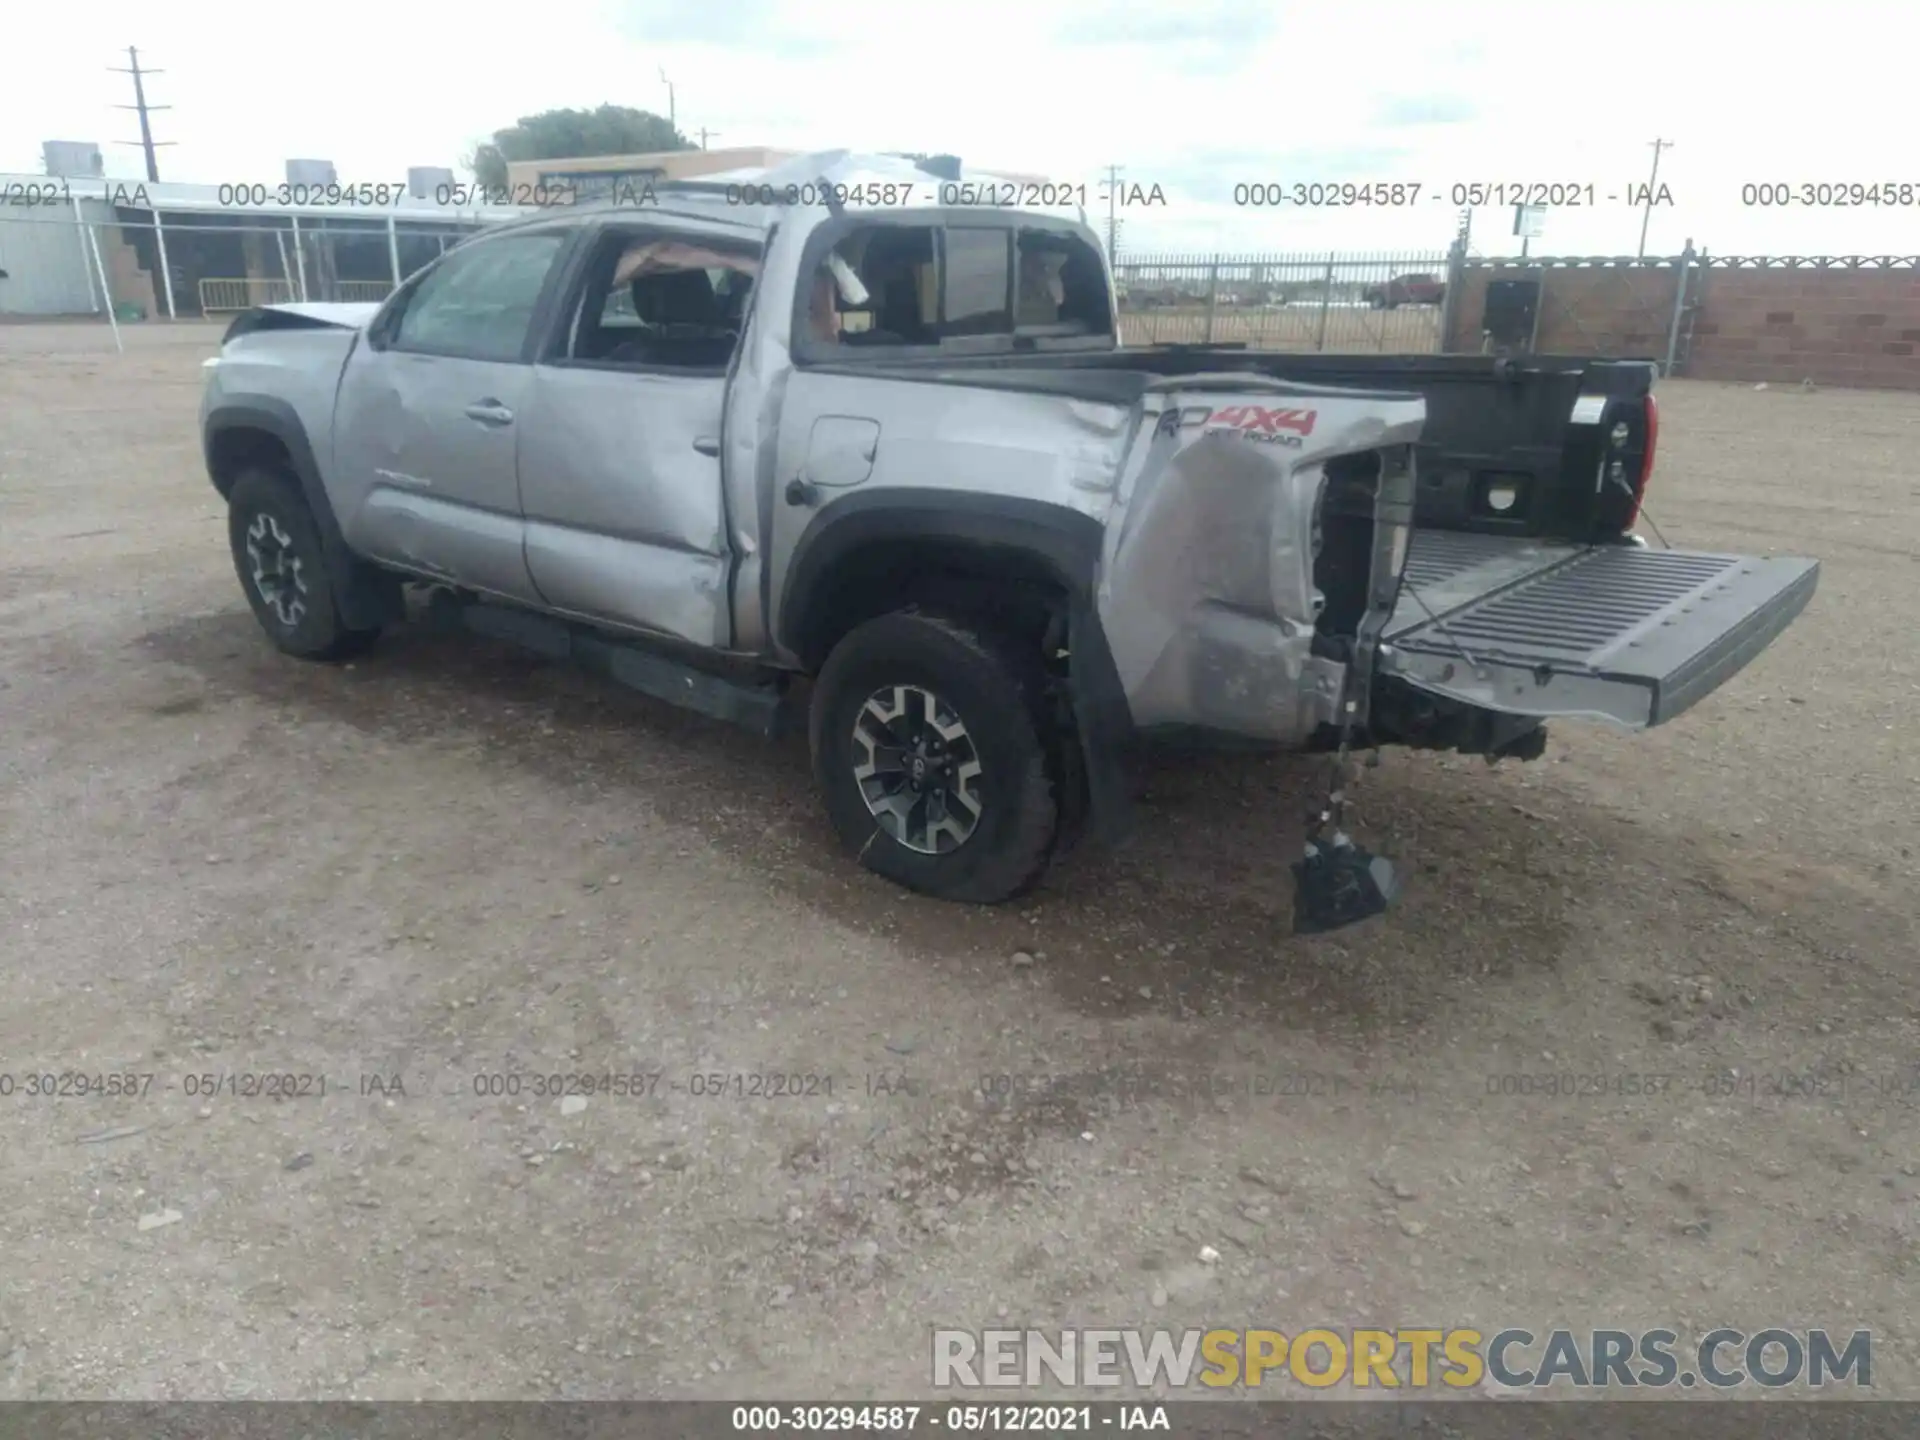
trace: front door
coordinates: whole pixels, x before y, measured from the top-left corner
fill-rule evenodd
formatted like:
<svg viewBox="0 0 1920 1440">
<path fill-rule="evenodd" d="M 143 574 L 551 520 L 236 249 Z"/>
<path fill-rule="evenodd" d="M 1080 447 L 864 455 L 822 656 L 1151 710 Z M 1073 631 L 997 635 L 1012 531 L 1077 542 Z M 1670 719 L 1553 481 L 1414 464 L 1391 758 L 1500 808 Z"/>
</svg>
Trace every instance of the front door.
<svg viewBox="0 0 1920 1440">
<path fill-rule="evenodd" d="M 402 297 L 399 314 L 384 316 L 348 361 L 336 407 L 334 473 L 343 496 L 343 528 L 351 545 L 368 556 L 482 592 L 530 602 L 538 597 L 525 563 L 518 472 L 519 435 L 534 380 L 527 348 L 535 311 L 568 237 L 562 230 L 502 234 L 452 251 Z"/>
</svg>

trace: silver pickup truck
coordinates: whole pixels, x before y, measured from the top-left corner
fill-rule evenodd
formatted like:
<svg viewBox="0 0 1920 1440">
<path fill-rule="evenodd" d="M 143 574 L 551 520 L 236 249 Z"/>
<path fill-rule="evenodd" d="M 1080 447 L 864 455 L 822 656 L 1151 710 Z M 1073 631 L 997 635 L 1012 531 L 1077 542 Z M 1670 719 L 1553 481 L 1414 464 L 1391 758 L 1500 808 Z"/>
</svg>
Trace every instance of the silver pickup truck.
<svg viewBox="0 0 1920 1440">
<path fill-rule="evenodd" d="M 866 866 L 915 890 L 962 901 L 999 902 L 1035 883 L 1065 832 L 1123 833 L 1129 812 L 1123 758 L 1135 740 L 1176 731 L 1331 754 L 1334 778 L 1295 867 L 1297 928 L 1322 930 L 1378 912 L 1394 892 L 1392 869 L 1343 833 L 1341 777 L 1352 746 L 1404 744 L 1531 759 L 1555 716 L 1645 727 L 1666 721 L 1736 673 L 1801 611 L 1817 583 L 1816 562 L 1650 549 L 1632 535 L 1658 439 L 1651 364 L 1548 357 L 1296 356 L 1213 347 L 1125 348 L 1103 251 L 1081 215 L 980 206 L 958 177 L 834 152 L 752 177 L 661 185 L 639 202 L 543 213 L 481 234 L 413 276 L 382 305 L 275 305 L 238 317 L 207 367 L 202 422 L 207 469 L 230 509 L 231 550 L 253 613 L 280 650 L 315 660 L 354 655 L 408 614 L 407 589 L 470 629 L 590 664 L 648 693 L 769 731 L 805 713 L 817 779 L 836 832 Z"/>
</svg>

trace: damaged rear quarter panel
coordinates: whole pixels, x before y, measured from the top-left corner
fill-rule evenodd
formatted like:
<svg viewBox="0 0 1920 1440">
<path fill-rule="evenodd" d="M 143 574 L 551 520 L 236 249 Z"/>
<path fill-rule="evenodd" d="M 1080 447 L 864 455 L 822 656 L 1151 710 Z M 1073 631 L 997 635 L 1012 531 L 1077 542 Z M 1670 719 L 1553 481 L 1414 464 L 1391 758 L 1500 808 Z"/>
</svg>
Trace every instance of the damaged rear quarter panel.
<svg viewBox="0 0 1920 1440">
<path fill-rule="evenodd" d="M 1425 419 L 1420 397 L 1304 389 L 1233 374 L 1168 381 L 1148 394 L 1107 531 L 1098 596 L 1099 612 L 1136 728 L 1194 726 L 1296 744 L 1336 713 L 1345 667 L 1311 655 L 1316 617 L 1311 533 L 1326 462 L 1339 455 L 1414 442 Z M 1382 507 L 1403 516 L 1410 494 L 1382 496 Z"/>
</svg>

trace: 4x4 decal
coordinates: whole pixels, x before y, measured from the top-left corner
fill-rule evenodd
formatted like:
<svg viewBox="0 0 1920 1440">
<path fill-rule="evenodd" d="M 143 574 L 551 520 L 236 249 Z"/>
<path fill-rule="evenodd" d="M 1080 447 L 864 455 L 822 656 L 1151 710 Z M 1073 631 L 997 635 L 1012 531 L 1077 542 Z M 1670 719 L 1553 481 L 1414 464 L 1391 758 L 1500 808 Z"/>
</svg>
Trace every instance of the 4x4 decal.
<svg viewBox="0 0 1920 1440">
<path fill-rule="evenodd" d="M 1247 439 L 1296 447 L 1312 433 L 1317 417 L 1316 410 L 1239 404 L 1217 409 L 1205 406 L 1193 406 L 1170 409 L 1161 413 L 1156 425 L 1155 435 L 1172 435 L 1182 430 L 1198 429 L 1203 433 L 1236 433 Z"/>
</svg>

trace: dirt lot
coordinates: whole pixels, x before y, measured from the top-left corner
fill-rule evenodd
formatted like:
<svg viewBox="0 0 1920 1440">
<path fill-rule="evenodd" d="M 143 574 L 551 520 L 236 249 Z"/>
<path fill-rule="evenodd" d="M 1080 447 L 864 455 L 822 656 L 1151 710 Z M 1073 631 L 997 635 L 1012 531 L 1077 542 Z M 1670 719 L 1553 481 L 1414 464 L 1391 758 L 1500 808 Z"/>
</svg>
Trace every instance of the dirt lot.
<svg viewBox="0 0 1920 1440">
<path fill-rule="evenodd" d="M 1872 1326 L 1877 1391 L 1920 1396 L 1920 1151 L 1915 1144 L 1916 748 L 1920 397 L 1668 385 L 1652 515 L 1672 543 L 1819 555 L 1824 579 L 1808 614 L 1754 666 L 1678 723 L 1639 739 L 1568 726 L 1526 767 L 1390 753 L 1362 788 L 1361 829 L 1413 869 L 1411 893 L 1385 921 L 1316 943 L 1289 937 L 1286 872 L 1316 769 L 1227 758 L 1167 764 L 1149 777 L 1143 835 L 1120 857 L 1080 853 L 1025 903 L 959 910 L 894 891 L 835 852 L 796 746 L 769 747 L 589 679 L 471 641 L 402 632 L 350 668 L 305 667 L 270 651 L 241 601 L 194 433 L 199 367 L 215 331 L 145 326 L 116 357 L 99 328 L 0 327 L 0 899 L 6 930 L 0 1117 L 0 1397 L 837 1396 L 926 1393 L 931 1325 L 1278 1325 Z M 587 1103 L 481 1094 L 500 1073 L 660 1071 L 655 1094 Z M 154 1075 L 136 1097 L 33 1098 L 25 1077 L 58 1070 Z M 1547 1096 L 1501 1076 L 1670 1076 L 1662 1094 Z M 325 1078 L 326 1094 L 269 1101 L 197 1079 L 261 1072 Z M 748 1099 L 697 1076 L 816 1075 L 808 1095 Z"/>
</svg>

